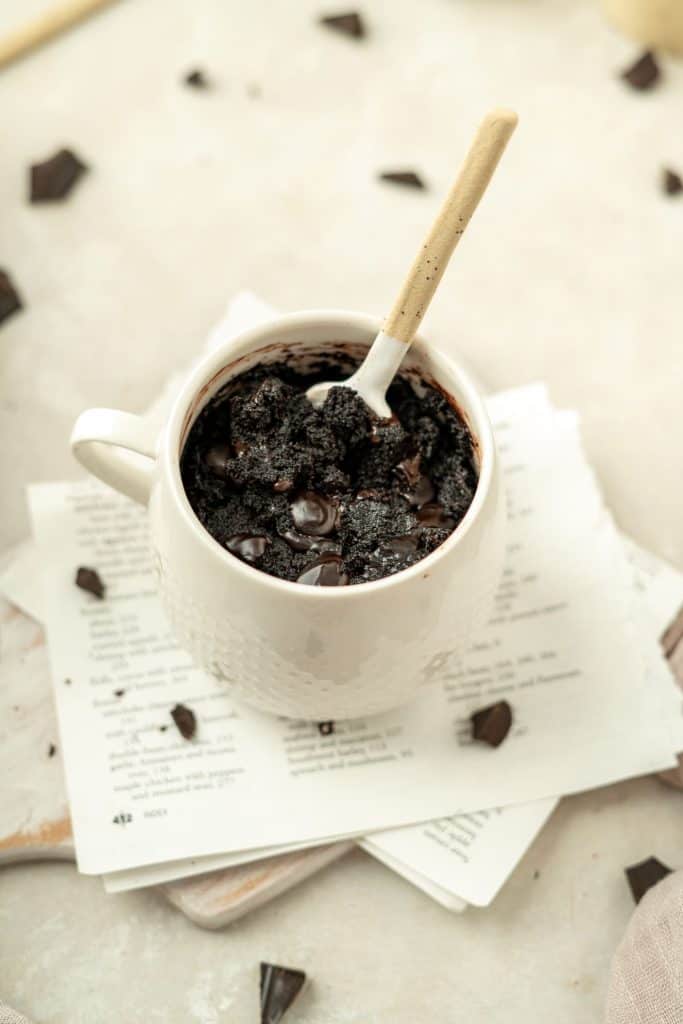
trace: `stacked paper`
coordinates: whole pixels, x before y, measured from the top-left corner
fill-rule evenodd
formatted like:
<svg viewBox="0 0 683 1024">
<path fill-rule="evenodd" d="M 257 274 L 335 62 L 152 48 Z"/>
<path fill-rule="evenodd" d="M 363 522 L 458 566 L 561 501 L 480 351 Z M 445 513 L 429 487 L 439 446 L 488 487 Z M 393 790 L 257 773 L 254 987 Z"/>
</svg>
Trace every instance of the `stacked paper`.
<svg viewBox="0 0 683 1024">
<path fill-rule="evenodd" d="M 368 720 L 338 723 L 333 735 L 321 736 L 315 724 L 274 719 L 237 704 L 174 644 L 157 601 L 148 553 L 145 511 L 95 482 L 37 485 L 29 490 L 42 592 L 14 593 L 8 576 L 3 589 L 46 623 L 78 864 L 82 872 L 103 874 L 109 892 L 131 888 L 353 836 L 369 852 L 451 908 L 489 903 L 548 817 L 560 796 L 672 766 L 683 743 L 683 722 L 678 694 L 655 640 L 683 597 L 680 575 L 640 554 L 635 567 L 616 531 L 582 451 L 576 414 L 553 410 L 541 385 L 497 395 L 488 402 L 503 463 L 509 518 L 507 559 L 491 621 L 473 641 L 462 663 L 438 665 L 432 689 L 407 708 Z M 514 729 L 497 751 L 471 743 L 467 721 L 474 710 L 503 697 L 514 707 Z M 269 313 L 249 298 L 237 301 L 213 342 Z M 95 565 L 107 585 L 107 600 L 99 602 L 72 586 L 78 565 Z M 169 711 L 178 701 L 192 708 L 200 722 L 196 740 L 185 742 L 172 726 Z"/>
</svg>

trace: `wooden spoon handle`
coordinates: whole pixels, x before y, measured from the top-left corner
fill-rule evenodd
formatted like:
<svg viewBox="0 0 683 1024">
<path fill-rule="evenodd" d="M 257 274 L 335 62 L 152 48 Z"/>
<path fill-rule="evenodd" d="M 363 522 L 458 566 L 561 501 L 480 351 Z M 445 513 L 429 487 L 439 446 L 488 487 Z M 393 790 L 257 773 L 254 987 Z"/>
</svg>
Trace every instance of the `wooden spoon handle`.
<svg viewBox="0 0 683 1024">
<path fill-rule="evenodd" d="M 505 148 L 517 124 L 517 115 L 512 111 L 501 109 L 490 112 L 480 125 L 457 179 L 451 189 L 405 280 L 395 303 L 384 325 L 384 333 L 410 345 L 454 250 L 488 185 Z"/>
<path fill-rule="evenodd" d="M 63 0 L 61 2 L 43 12 L 30 21 L 0 40 L 0 67 L 8 64 L 94 12 L 112 2 L 114 0 Z"/>
</svg>

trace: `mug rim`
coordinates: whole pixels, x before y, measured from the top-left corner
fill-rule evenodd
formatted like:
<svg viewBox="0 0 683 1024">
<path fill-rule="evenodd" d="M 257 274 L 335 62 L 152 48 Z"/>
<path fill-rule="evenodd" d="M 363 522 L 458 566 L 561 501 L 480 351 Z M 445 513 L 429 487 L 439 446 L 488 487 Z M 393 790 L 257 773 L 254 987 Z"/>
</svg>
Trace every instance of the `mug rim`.
<svg viewBox="0 0 683 1024">
<path fill-rule="evenodd" d="M 473 500 L 459 524 L 436 549 L 412 565 L 381 579 L 342 587 L 314 587 L 275 577 L 247 564 L 222 547 L 201 522 L 192 508 L 183 485 L 180 470 L 180 441 L 187 415 L 201 389 L 224 369 L 263 344 L 277 344 L 277 337 L 267 338 L 268 333 L 290 330 L 298 325 L 309 328 L 319 322 L 337 321 L 342 325 L 350 325 L 375 333 L 381 329 L 382 319 L 366 313 L 336 309 L 313 309 L 278 315 L 232 336 L 200 360 L 186 379 L 175 400 L 160 441 L 161 469 L 167 472 L 172 496 L 185 523 L 209 552 L 251 582 L 259 582 L 286 595 L 303 599 L 350 600 L 355 591 L 360 595 L 383 591 L 424 574 L 460 545 L 482 513 L 494 479 L 496 448 L 491 422 L 482 396 L 461 365 L 417 335 L 411 346 L 445 364 L 464 397 L 463 410 L 472 423 L 480 451 L 479 475 Z"/>
</svg>

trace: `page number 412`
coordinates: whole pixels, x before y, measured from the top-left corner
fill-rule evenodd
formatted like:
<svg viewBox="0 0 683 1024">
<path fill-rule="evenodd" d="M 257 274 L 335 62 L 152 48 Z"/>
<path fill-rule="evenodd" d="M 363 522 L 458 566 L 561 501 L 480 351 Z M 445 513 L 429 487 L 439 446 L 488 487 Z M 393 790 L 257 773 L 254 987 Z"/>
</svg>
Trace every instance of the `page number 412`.
<svg viewBox="0 0 683 1024">
<path fill-rule="evenodd" d="M 113 817 L 113 824 L 124 826 L 133 822 L 133 818 L 132 814 L 128 813 L 119 813 Z"/>
</svg>

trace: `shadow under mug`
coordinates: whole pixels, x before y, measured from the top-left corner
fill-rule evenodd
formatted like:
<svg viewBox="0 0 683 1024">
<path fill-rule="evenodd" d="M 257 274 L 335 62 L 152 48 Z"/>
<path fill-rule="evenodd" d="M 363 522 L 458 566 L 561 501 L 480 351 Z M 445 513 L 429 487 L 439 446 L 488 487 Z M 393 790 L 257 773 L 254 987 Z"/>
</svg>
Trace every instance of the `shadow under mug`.
<svg viewBox="0 0 683 1024">
<path fill-rule="evenodd" d="M 337 588 L 313 587 L 276 579 L 238 560 L 213 539 L 196 517 L 185 494 L 180 475 L 180 458 L 188 433 L 199 412 L 230 379 L 258 364 L 289 358 L 304 362 L 334 351 L 361 357 L 381 326 L 379 320 L 363 314 L 334 311 L 311 311 L 282 316 L 237 336 L 207 355 L 189 375 L 159 436 L 152 436 L 143 418 L 111 410 L 93 409 L 83 413 L 74 426 L 71 443 L 75 456 L 92 474 L 138 502 L 148 504 L 152 556 L 161 600 L 179 642 L 204 669 L 219 679 L 234 697 L 260 709 L 285 716 L 316 721 L 357 717 L 394 709 L 443 676 L 489 614 L 502 567 L 505 535 L 505 510 L 493 433 L 482 397 L 459 366 L 418 339 L 408 351 L 401 370 L 438 385 L 457 405 L 474 435 L 479 479 L 473 502 L 457 529 L 433 553 L 409 568 L 375 582 Z"/>
</svg>

